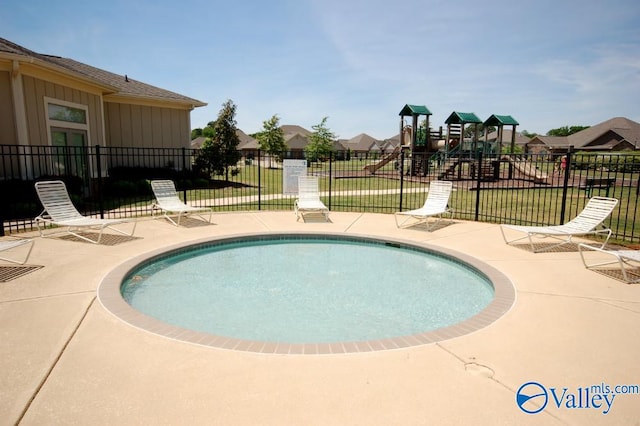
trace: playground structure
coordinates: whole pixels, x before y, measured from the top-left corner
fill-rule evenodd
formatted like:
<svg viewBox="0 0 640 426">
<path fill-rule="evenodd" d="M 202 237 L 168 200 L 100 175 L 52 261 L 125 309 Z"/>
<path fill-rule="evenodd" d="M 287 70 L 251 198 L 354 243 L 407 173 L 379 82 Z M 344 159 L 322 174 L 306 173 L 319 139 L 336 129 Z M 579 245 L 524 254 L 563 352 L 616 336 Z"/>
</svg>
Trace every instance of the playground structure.
<svg viewBox="0 0 640 426">
<path fill-rule="evenodd" d="M 369 164 L 364 167 L 364 170 L 372 174 L 373 174 L 378 170 L 390 162 L 397 159 L 400 156 L 402 147 L 399 145 L 389 154 L 385 156 L 377 162 Z"/>
<path fill-rule="evenodd" d="M 535 183 L 547 184 L 549 177 L 547 173 L 544 173 L 537 169 L 531 162 L 524 159 L 508 156 L 504 157 L 512 166 L 522 174 L 528 177 L 532 178 Z"/>
<path fill-rule="evenodd" d="M 483 122 L 473 113 L 453 111 L 445 121 L 446 133 L 441 125 L 437 130 L 433 130 L 430 125 L 431 112 L 426 106 L 406 104 L 400 111 L 400 143 L 393 151 L 376 162 L 363 166 L 365 171 L 374 174 L 388 163 L 394 161 L 404 174 L 411 176 L 432 176 L 437 179 L 458 180 L 473 178 L 479 178 L 486 181 L 501 180 L 500 164 L 506 162 L 508 166 L 508 179 L 519 176 L 539 184 L 548 183 L 548 176 L 538 170 L 529 162 L 524 159 L 500 155 L 505 144 L 503 139 L 505 126 L 512 126 L 509 152 L 514 154 L 515 146 L 516 127 L 520 124 L 511 116 L 493 114 Z M 488 141 L 487 128 L 496 127 L 497 135 L 495 141 Z M 472 137 L 465 137 L 466 126 L 473 126 Z M 484 141 L 480 139 L 479 124 L 485 128 Z M 406 117 L 410 117 L 411 124 L 406 124 Z"/>
</svg>

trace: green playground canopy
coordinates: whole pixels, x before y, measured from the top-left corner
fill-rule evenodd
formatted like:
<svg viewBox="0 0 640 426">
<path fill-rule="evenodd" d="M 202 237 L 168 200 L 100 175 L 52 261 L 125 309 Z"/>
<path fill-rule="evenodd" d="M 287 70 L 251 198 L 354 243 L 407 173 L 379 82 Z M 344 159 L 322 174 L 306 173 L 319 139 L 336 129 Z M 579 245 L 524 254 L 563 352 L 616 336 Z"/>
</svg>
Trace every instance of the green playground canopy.
<svg viewBox="0 0 640 426">
<path fill-rule="evenodd" d="M 430 111 L 426 106 L 422 105 L 412 105 L 406 104 L 402 109 L 399 114 L 401 116 L 425 115 L 433 115 Z"/>
<path fill-rule="evenodd" d="M 480 124 L 483 122 L 473 113 L 468 113 L 458 112 L 454 111 L 445 121 L 445 124 Z"/>
<path fill-rule="evenodd" d="M 516 126 L 520 124 L 511 116 L 509 115 L 497 115 L 493 114 L 482 124 L 486 127 L 491 126 L 512 125 Z"/>
</svg>

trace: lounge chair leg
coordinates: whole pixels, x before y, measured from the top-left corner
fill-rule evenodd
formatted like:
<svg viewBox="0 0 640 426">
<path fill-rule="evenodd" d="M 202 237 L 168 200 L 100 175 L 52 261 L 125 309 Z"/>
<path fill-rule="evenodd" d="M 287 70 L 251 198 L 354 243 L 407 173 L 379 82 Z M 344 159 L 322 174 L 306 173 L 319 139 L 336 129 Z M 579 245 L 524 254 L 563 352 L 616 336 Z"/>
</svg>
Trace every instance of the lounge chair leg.
<svg viewBox="0 0 640 426">
<path fill-rule="evenodd" d="M 13 257 L 3 257 L 5 256 L 0 257 L 0 260 L 2 260 L 20 265 L 24 265 L 28 260 L 33 249 L 34 245 L 34 240 L 22 240 L 25 242 L 19 241 L 17 246 L 11 246 L 8 250 L 13 250 L 17 249 L 20 250 L 19 247 L 25 246 L 29 247 L 25 255 L 20 260 Z"/>
</svg>

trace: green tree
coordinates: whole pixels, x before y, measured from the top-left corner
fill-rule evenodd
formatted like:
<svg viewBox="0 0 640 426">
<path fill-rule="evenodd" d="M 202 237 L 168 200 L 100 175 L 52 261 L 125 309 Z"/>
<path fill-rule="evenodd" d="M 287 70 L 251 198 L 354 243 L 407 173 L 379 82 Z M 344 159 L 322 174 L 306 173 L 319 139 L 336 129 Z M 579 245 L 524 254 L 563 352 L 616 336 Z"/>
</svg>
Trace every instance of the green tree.
<svg viewBox="0 0 640 426">
<path fill-rule="evenodd" d="M 277 115 L 273 115 L 269 120 L 263 121 L 263 131 L 259 132 L 256 136 L 260 149 L 265 151 L 270 157 L 270 162 L 272 157 L 276 157 L 278 161 L 282 161 L 284 153 L 287 148 L 284 137 L 284 133 L 279 124 L 279 118 Z"/>
<path fill-rule="evenodd" d="M 331 154 L 333 150 L 333 144 L 336 138 L 336 137 L 325 124 L 329 117 L 324 117 L 320 124 L 312 126 L 313 132 L 308 136 L 309 142 L 304 149 L 307 160 L 310 161 L 326 160 Z"/>
<path fill-rule="evenodd" d="M 589 126 L 563 126 L 563 127 L 552 129 L 547 132 L 547 136 L 568 136 L 578 132 L 585 129 L 589 128 Z"/>
<path fill-rule="evenodd" d="M 191 138 L 192 140 L 198 137 L 203 136 L 207 138 L 213 138 L 213 137 L 215 133 L 215 127 L 216 121 L 210 121 L 207 125 L 206 127 L 193 129 L 191 133 Z"/>
<path fill-rule="evenodd" d="M 216 121 L 212 121 L 208 123 L 206 127 L 202 129 L 202 135 L 208 138 L 213 138 L 215 134 L 215 127 Z"/>
<path fill-rule="evenodd" d="M 514 147 L 514 151 L 512 153 L 511 150 L 510 144 L 506 144 L 508 145 L 502 145 L 501 150 L 501 154 L 512 154 L 510 153 L 517 154 L 521 154 L 525 153 L 523 147 L 519 145 L 515 145 Z"/>
<path fill-rule="evenodd" d="M 482 123 L 477 124 L 478 130 L 478 136 L 481 140 L 484 133 L 486 129 L 487 134 L 491 133 L 496 131 L 496 127 L 492 126 L 488 126 L 485 130 L 484 124 Z M 465 138 L 475 138 L 475 125 L 472 124 L 465 126 L 464 135 Z"/>
<path fill-rule="evenodd" d="M 194 167 L 196 170 L 205 174 L 210 178 L 214 175 L 222 175 L 224 172 L 224 168 L 222 160 L 221 145 L 214 143 L 211 138 L 207 137 L 199 150 L 194 162 Z"/>
<path fill-rule="evenodd" d="M 236 111 L 236 106 L 231 100 L 227 100 L 222 106 L 218 116 L 217 120 L 209 123 L 207 128 L 203 129 L 203 134 L 207 137 L 195 161 L 196 168 L 206 172 L 210 175 L 225 175 L 225 180 L 229 181 L 229 172 L 236 175 L 237 171 L 236 164 L 241 159 L 241 154 L 237 148 L 240 142 L 237 132 L 235 117 Z"/>
<path fill-rule="evenodd" d="M 201 128 L 196 128 L 191 130 L 191 140 L 193 140 L 203 135 L 203 129 Z"/>
</svg>

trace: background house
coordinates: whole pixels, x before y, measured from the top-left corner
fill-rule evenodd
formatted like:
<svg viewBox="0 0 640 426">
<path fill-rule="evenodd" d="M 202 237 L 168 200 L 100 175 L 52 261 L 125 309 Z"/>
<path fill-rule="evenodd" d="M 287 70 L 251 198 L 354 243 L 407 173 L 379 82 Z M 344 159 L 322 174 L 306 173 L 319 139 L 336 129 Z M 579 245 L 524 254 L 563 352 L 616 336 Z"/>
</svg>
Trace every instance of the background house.
<svg viewBox="0 0 640 426">
<path fill-rule="evenodd" d="M 9 146 L 25 147 L 43 146 L 74 151 L 75 161 L 62 163 L 54 160 L 45 166 L 31 167 L 27 161 L 9 165 L 0 164 L 0 176 L 32 179 L 44 174 L 74 174 L 89 179 L 96 176 L 98 167 L 87 159 L 86 152 L 97 145 L 107 148 L 190 148 L 190 111 L 206 104 L 198 100 L 140 82 L 126 75 L 119 75 L 67 58 L 37 53 L 4 39 L 0 38 L 0 137 L 0 146 Z M 179 163 L 178 159 L 166 157 L 164 166 Z M 8 176 L 8 167 L 20 176 Z M 137 166 L 127 157 L 128 166 Z M 103 174 L 107 172 L 107 167 L 102 167 Z"/>
<path fill-rule="evenodd" d="M 590 127 L 568 136 L 535 136 L 526 144 L 527 148 L 527 152 L 536 153 L 548 153 L 559 154 L 566 153 L 572 145 L 574 150 L 587 151 L 611 151 L 640 150 L 640 123 L 631 120 L 623 117 L 616 117 Z"/>
<path fill-rule="evenodd" d="M 531 141 L 531 138 L 526 136 L 519 132 L 516 131 L 514 141 L 516 146 L 521 147 L 525 152 L 527 144 Z M 502 147 L 509 147 L 513 136 L 513 131 L 508 129 L 503 129 L 502 134 Z M 494 131 L 487 134 L 486 141 L 494 143 L 498 142 L 499 136 L 498 131 Z"/>
<path fill-rule="evenodd" d="M 283 131 L 285 143 L 287 147 L 287 151 L 285 153 L 284 158 L 295 159 L 304 159 L 304 149 L 309 142 L 308 136 L 312 134 L 312 132 L 298 125 L 282 125 L 281 130 Z"/>
<path fill-rule="evenodd" d="M 367 158 L 370 156 L 377 158 L 381 153 L 381 149 L 382 141 L 377 140 L 369 135 L 364 133 L 362 133 L 350 139 L 340 141 L 343 150 L 348 150 L 352 152 L 352 158 Z"/>
</svg>

